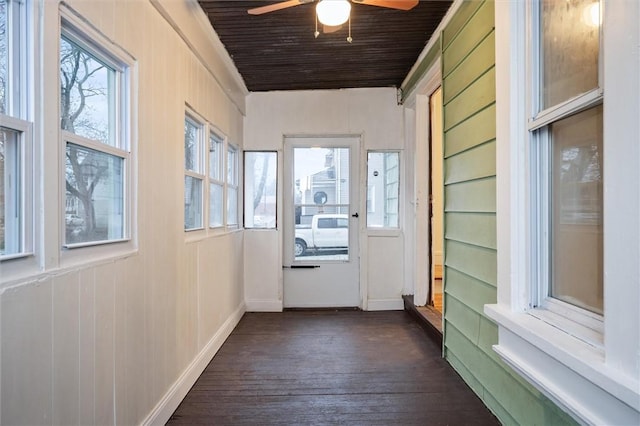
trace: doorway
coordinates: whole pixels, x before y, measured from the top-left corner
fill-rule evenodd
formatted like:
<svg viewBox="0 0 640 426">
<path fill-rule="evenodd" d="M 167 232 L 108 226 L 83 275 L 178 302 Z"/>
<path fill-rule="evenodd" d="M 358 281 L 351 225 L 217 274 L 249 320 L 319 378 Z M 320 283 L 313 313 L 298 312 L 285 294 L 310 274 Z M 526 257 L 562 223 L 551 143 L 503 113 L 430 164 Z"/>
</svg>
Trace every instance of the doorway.
<svg viewBox="0 0 640 426">
<path fill-rule="evenodd" d="M 431 163 L 431 168 L 429 182 L 429 197 L 430 203 L 429 207 L 430 227 L 430 271 L 429 304 L 442 313 L 443 307 L 444 233 L 444 193 L 443 168 L 444 164 L 443 143 L 442 108 L 442 92 L 441 87 L 432 93 L 429 99 L 429 135 L 429 144 Z"/>
<path fill-rule="evenodd" d="M 284 269 L 283 302 L 285 308 L 326 307 L 360 307 L 359 262 L 359 158 L 360 138 L 351 136 L 332 137 L 285 137 L 285 180 L 284 205 Z"/>
</svg>

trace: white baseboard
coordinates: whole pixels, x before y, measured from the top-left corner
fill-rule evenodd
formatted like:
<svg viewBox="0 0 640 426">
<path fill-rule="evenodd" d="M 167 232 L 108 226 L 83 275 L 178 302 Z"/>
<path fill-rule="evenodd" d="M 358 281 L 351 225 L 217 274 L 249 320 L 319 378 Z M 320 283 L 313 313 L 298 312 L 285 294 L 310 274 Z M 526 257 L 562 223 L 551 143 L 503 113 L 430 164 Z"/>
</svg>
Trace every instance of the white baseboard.
<svg viewBox="0 0 640 426">
<path fill-rule="evenodd" d="M 283 300 L 246 300 L 245 303 L 247 312 L 283 312 Z"/>
<path fill-rule="evenodd" d="M 214 356 L 239 322 L 246 310 L 246 306 L 243 302 L 230 316 L 176 381 L 169 389 L 154 408 L 141 423 L 143 425 L 165 425 L 178 406 Z"/>
<path fill-rule="evenodd" d="M 370 311 L 399 310 L 404 310 L 404 302 L 402 298 L 397 299 L 369 299 L 368 302 L 367 310 Z"/>
</svg>

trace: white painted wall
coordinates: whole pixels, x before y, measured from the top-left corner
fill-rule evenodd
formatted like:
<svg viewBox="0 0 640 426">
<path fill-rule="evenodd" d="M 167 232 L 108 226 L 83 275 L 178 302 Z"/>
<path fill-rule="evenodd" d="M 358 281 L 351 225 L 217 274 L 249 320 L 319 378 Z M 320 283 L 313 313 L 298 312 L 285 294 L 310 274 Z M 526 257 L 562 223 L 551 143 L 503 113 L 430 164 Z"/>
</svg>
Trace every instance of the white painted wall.
<svg viewBox="0 0 640 426">
<path fill-rule="evenodd" d="M 241 146 L 243 138 L 244 85 L 228 66 L 229 59 L 216 53 L 215 34 L 203 24 L 204 14 L 187 2 L 70 0 L 66 3 L 95 28 L 136 59 L 138 84 L 137 103 L 136 177 L 137 223 L 134 248 L 125 252 L 75 251 L 72 262 L 60 250 L 59 232 L 61 195 L 59 172 L 58 73 L 57 57 L 59 32 L 58 2 L 35 2 L 42 18 L 35 21 L 43 36 L 35 41 L 38 64 L 36 93 L 44 97 L 36 100 L 35 147 L 42 162 L 38 176 L 38 217 L 35 268 L 19 269 L 2 264 L 0 304 L 0 424 L 138 424 L 144 421 L 164 423 L 187 390 L 244 313 L 243 274 L 243 231 L 215 235 L 207 232 L 184 234 L 183 229 L 183 126 L 185 102 Z M 203 49 L 201 55 L 193 54 L 190 45 Z"/>
<path fill-rule="evenodd" d="M 367 149 L 403 149 L 404 144 L 402 108 L 397 105 L 396 90 L 392 88 L 350 89 L 330 91 L 307 91 L 251 93 L 246 100 L 247 116 L 244 129 L 246 150 L 278 150 L 282 165 L 284 135 L 358 135 L 362 136 L 361 169 L 366 174 L 365 155 Z M 363 309 L 401 309 L 405 264 L 403 230 L 391 234 L 369 231 L 364 228 L 365 218 L 361 218 L 361 288 L 365 297 L 362 303 Z M 282 219 L 283 215 L 282 194 L 282 177 L 278 194 L 278 229 L 273 231 L 258 231 L 245 233 L 245 292 L 247 307 L 251 310 L 279 310 L 282 306 Z M 367 246 L 377 244 L 371 241 L 382 237 L 386 241 L 396 239 L 385 247 L 397 246 L 398 250 L 369 250 Z M 366 195 L 364 177 L 361 173 L 361 212 L 365 212 Z M 367 265 L 382 265 L 384 260 L 384 274 L 371 274 Z"/>
</svg>

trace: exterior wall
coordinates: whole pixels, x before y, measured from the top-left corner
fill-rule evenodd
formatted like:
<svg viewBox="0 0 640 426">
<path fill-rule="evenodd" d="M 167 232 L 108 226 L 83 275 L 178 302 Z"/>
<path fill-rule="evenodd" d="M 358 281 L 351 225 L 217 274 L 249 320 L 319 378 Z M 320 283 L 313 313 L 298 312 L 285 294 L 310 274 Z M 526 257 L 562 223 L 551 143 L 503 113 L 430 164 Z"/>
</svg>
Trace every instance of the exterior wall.
<svg viewBox="0 0 640 426">
<path fill-rule="evenodd" d="M 277 150 L 279 154 L 278 230 L 246 230 L 245 235 L 245 257 L 247 264 L 245 283 L 246 300 L 248 310 L 282 310 L 283 277 L 282 273 L 283 231 L 283 199 L 282 180 L 284 135 L 308 135 L 313 136 L 332 135 L 360 135 L 362 139 L 360 175 L 360 196 L 361 230 L 365 230 L 366 219 L 362 213 L 366 211 L 366 184 L 363 177 L 366 173 L 366 150 L 403 149 L 403 123 L 402 108 L 397 105 L 396 90 L 392 88 L 352 89 L 326 91 L 261 92 L 250 94 L 247 100 L 247 118 L 245 122 L 245 149 L 250 150 Z M 402 295 L 404 282 L 405 258 L 403 248 L 404 231 L 400 230 L 382 235 L 378 232 L 371 230 L 360 234 L 361 264 L 360 280 L 362 286 L 366 286 L 367 300 L 362 301 L 364 309 L 403 309 Z M 376 248 L 381 244 L 388 244 L 384 250 Z M 404 169 L 404 159 L 401 151 L 401 168 Z"/>
<path fill-rule="evenodd" d="M 483 305 L 496 302 L 496 233 L 495 64 L 494 9 L 493 0 L 464 2 L 442 32 L 442 60 L 444 119 L 445 249 L 444 355 L 447 359 L 476 393 L 504 424 L 573 424 L 573 420 L 504 364 L 491 347 L 498 342 L 497 326 L 483 314 Z"/>
<path fill-rule="evenodd" d="M 150 1 L 93 1 L 75 0 L 67 2 L 80 16 L 135 58 L 137 66 L 137 134 L 135 149 L 138 160 L 134 200 L 137 204 L 136 246 L 133 251 L 112 255 L 81 254 L 74 262 L 66 262 L 57 237 L 61 206 L 58 170 L 59 146 L 57 45 L 59 37 L 58 2 L 34 2 L 42 8 L 41 49 L 44 59 L 35 75 L 45 83 L 35 91 L 43 96 L 34 101 L 41 110 L 36 118 L 35 147 L 44 159 L 38 177 L 43 203 L 38 235 L 47 238 L 36 250 L 37 268 L 24 273 L 3 265 L 0 292 L 1 424 L 139 424 L 145 420 L 164 423 L 189 387 L 236 324 L 244 311 L 243 278 L 243 232 L 186 235 L 183 230 L 183 193 L 184 177 L 183 128 L 186 103 L 240 145 L 242 141 L 243 106 L 237 104 L 225 93 L 233 89 L 217 83 L 225 79 L 211 71 L 208 61 L 192 52 L 185 41 Z M 193 44 L 210 45 L 204 31 Z M 199 27 L 192 22 L 191 34 Z"/>
</svg>

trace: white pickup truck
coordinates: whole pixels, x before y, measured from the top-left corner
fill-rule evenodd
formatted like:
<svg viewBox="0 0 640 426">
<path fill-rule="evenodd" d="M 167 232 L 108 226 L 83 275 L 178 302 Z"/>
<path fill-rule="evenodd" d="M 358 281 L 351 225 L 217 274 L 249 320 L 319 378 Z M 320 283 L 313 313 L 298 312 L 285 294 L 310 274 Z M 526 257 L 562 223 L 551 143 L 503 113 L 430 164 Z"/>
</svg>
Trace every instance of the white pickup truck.
<svg viewBox="0 0 640 426">
<path fill-rule="evenodd" d="M 312 221 L 310 225 L 296 225 L 295 234 L 295 245 L 294 252 L 296 257 L 301 256 L 308 250 L 345 249 L 348 247 L 349 221 L 348 215 L 344 214 L 317 214 L 312 217 Z"/>
</svg>

